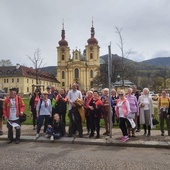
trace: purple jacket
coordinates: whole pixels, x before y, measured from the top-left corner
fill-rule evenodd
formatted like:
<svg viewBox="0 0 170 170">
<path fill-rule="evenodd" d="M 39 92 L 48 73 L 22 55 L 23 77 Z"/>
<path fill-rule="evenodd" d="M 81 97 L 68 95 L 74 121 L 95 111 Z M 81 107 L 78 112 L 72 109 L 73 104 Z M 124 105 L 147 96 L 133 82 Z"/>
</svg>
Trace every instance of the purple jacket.
<svg viewBox="0 0 170 170">
<path fill-rule="evenodd" d="M 130 109 L 132 113 L 139 113 L 139 109 L 137 99 L 134 95 L 126 95 L 127 100 L 128 100 L 130 105 Z"/>
</svg>

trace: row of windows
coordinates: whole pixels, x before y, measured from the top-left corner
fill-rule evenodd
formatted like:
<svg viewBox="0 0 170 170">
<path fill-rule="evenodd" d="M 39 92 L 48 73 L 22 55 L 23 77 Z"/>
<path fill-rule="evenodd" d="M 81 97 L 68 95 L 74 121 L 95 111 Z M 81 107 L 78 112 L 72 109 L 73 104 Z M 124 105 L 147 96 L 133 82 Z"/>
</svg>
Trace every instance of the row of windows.
<svg viewBox="0 0 170 170">
<path fill-rule="evenodd" d="M 9 83 L 9 79 L 4 79 L 4 83 Z M 13 82 L 15 81 L 13 77 L 11 80 L 11 83 L 15 83 Z M 19 78 L 18 79 L 17 77 L 16 82 L 19 83 Z"/>
<path fill-rule="evenodd" d="M 75 78 L 79 78 L 79 69 L 77 67 L 74 72 L 74 76 Z M 90 70 L 90 78 L 93 78 L 93 70 Z M 62 76 L 61 74 L 63 80 L 64 78 L 65 80 L 65 73 L 66 72 L 62 71 Z"/>
<path fill-rule="evenodd" d="M 61 60 L 65 60 L 65 55 L 63 54 L 62 53 Z M 90 53 L 90 59 L 93 59 L 93 53 Z M 78 59 L 77 53 L 76 52 L 75 59 Z"/>
</svg>

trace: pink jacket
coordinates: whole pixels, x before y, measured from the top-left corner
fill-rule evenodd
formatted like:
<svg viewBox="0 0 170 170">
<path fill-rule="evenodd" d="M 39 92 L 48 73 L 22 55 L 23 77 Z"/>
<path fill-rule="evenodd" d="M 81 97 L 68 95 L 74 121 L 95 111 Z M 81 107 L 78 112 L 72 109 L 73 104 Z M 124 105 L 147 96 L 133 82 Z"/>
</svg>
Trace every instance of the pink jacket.
<svg viewBox="0 0 170 170">
<path fill-rule="evenodd" d="M 127 115 L 130 111 L 130 107 L 131 106 L 127 107 L 126 102 L 127 102 L 129 101 L 125 98 L 123 101 L 122 105 L 122 109 L 124 114 L 124 117 L 127 117 Z M 119 107 L 118 109 L 117 105 L 120 101 L 120 99 L 118 99 L 116 104 L 116 108 L 115 109 L 117 117 L 119 117 Z M 128 104 L 129 106 L 129 103 Z"/>
</svg>

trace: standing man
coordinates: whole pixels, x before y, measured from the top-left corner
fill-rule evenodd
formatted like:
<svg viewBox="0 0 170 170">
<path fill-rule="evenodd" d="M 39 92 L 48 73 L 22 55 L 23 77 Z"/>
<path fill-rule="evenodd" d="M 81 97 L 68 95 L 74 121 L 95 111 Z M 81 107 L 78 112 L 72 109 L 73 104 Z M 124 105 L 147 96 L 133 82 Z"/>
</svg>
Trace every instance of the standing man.
<svg viewBox="0 0 170 170">
<path fill-rule="evenodd" d="M 82 100 L 82 95 L 81 91 L 78 90 L 78 85 L 75 83 L 72 84 L 72 89 L 68 92 L 68 96 L 66 97 L 68 97 L 69 107 L 69 117 L 70 121 L 69 128 L 69 133 L 68 137 L 72 137 L 73 133 L 76 129 L 79 131 L 79 137 L 83 137 L 82 132 L 82 123 L 81 118 L 76 108 L 76 105 L 74 103 L 78 98 Z M 73 118 L 74 115 L 74 120 Z M 75 120 L 76 118 L 76 122 Z"/>
<path fill-rule="evenodd" d="M 19 117 L 21 114 L 22 116 L 25 109 L 25 105 L 23 101 L 20 96 L 17 95 L 17 88 L 10 88 L 9 91 L 10 89 L 9 97 L 5 99 L 4 104 L 3 115 L 6 120 L 7 120 L 8 136 L 9 142 L 7 143 L 12 143 L 13 141 L 13 128 L 12 124 L 15 123 L 19 125 L 15 127 L 16 131 L 16 137 L 15 142 L 17 145 L 20 141 L 20 133 L 21 135 L 20 126 L 21 125 L 20 122 Z"/>
<path fill-rule="evenodd" d="M 6 96 L 5 98 L 4 91 L 5 90 L 0 90 L 0 135 L 3 135 L 2 127 L 3 123 L 2 121 L 3 109 L 3 101 L 4 103 Z"/>
</svg>

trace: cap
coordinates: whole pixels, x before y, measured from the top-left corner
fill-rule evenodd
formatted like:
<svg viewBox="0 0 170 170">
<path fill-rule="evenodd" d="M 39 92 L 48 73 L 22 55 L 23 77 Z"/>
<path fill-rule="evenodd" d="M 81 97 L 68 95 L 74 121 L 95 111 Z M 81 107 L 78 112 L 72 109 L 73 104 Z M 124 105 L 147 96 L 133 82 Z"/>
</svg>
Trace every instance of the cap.
<svg viewBox="0 0 170 170">
<path fill-rule="evenodd" d="M 13 91 L 17 91 L 19 90 L 15 87 L 10 87 L 9 90 Z"/>
<path fill-rule="evenodd" d="M 48 92 L 47 91 L 43 91 L 42 95 L 43 94 L 48 94 Z"/>
<path fill-rule="evenodd" d="M 49 86 L 47 86 L 46 89 L 51 89 L 51 87 Z"/>
</svg>

